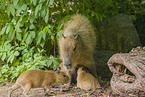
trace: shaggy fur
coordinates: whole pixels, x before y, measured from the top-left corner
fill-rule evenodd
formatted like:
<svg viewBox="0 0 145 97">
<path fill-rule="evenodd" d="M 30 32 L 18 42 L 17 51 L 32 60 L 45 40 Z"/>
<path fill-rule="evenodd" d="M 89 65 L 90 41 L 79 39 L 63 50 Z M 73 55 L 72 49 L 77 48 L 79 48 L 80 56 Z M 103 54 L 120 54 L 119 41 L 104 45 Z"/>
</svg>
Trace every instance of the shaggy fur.
<svg viewBox="0 0 145 97">
<path fill-rule="evenodd" d="M 45 71 L 39 70 L 29 70 L 24 72 L 18 77 L 18 80 L 17 78 L 16 82 L 13 86 L 9 88 L 8 97 L 11 97 L 11 93 L 15 90 L 21 87 L 23 87 L 24 91 L 25 92 L 23 92 L 25 96 L 29 96 L 27 95 L 30 89 L 33 88 L 43 88 L 48 89 L 45 92 L 46 95 L 50 90 L 50 86 L 57 85 L 65 84 L 69 82 L 69 78 L 64 72 L 58 71 L 49 70 Z"/>
<path fill-rule="evenodd" d="M 101 87 L 98 80 L 93 76 L 89 73 L 88 72 L 88 71 L 82 69 L 84 68 L 80 67 L 77 72 L 77 76 L 78 74 L 77 79 L 77 87 L 80 87 L 82 89 L 88 90 L 92 89 L 90 90 L 95 90 L 96 88 L 100 88 Z"/>
<path fill-rule="evenodd" d="M 65 71 L 70 70 L 69 73 L 71 70 L 70 76 L 71 78 L 71 74 L 72 76 L 74 72 L 76 67 L 79 65 L 83 65 L 83 66 L 88 68 L 91 73 L 96 77 L 96 68 L 94 63 L 93 54 L 95 49 L 96 43 L 96 34 L 94 28 L 88 19 L 88 18 L 80 14 L 76 14 L 72 16 L 69 21 L 67 21 L 64 25 L 63 33 L 64 37 L 60 37 L 58 40 L 60 56 L 60 59 L 64 62 L 59 66 Z M 71 66 L 69 67 L 67 67 L 67 64 L 71 64 Z"/>
</svg>

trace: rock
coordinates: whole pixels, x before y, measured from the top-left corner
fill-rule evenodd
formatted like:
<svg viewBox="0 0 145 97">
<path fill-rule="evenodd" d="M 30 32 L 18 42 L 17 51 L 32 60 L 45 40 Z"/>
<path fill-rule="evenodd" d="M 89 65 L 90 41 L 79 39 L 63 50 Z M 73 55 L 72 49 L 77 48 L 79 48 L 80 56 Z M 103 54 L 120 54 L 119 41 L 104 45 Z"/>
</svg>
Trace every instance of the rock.
<svg viewBox="0 0 145 97">
<path fill-rule="evenodd" d="M 141 46 L 141 43 L 137 32 L 136 29 L 133 24 L 132 18 L 130 16 L 122 14 L 119 14 L 119 15 L 112 17 L 109 23 L 107 20 L 103 20 L 103 22 L 96 25 L 98 31 L 97 32 L 97 37 L 96 52 L 94 53 L 94 57 L 96 66 L 98 73 L 99 74 L 103 74 L 103 77 L 108 75 L 108 73 L 107 73 L 109 70 L 107 64 L 107 62 L 110 56 L 111 56 L 115 53 L 120 52 L 129 52 L 132 48 L 137 46 Z M 102 71 L 103 69 L 103 73 Z"/>
</svg>

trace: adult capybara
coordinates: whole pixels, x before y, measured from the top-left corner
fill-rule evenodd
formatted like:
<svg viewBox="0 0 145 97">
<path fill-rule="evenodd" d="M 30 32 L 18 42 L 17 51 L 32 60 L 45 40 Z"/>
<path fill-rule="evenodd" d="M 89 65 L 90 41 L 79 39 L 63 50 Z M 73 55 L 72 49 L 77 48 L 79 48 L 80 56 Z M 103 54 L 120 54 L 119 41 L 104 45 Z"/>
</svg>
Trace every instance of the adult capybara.
<svg viewBox="0 0 145 97">
<path fill-rule="evenodd" d="M 80 14 L 76 14 L 72 16 L 71 16 L 69 20 L 64 25 L 63 34 L 62 32 L 62 37 L 59 37 L 58 42 L 59 48 L 60 58 L 62 61 L 62 63 L 60 65 L 63 71 L 67 72 L 67 73 L 71 80 L 71 78 L 75 71 L 75 68 L 79 65 L 83 65 L 83 66 L 88 68 L 90 73 L 91 73 L 96 77 L 97 77 L 95 64 L 94 63 L 93 54 L 95 49 L 96 43 L 96 34 L 94 28 L 88 19 L 88 18 Z"/>
</svg>

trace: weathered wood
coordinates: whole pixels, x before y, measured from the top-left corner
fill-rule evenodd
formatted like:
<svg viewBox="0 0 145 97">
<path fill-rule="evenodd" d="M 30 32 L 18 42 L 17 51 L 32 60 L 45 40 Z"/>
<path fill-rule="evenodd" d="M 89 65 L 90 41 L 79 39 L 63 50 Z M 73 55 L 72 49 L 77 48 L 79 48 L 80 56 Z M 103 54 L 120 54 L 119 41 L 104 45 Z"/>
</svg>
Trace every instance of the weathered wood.
<svg viewBox="0 0 145 97">
<path fill-rule="evenodd" d="M 119 94 L 124 96 L 128 96 L 131 93 L 138 93 L 140 91 L 144 91 L 145 93 L 145 52 L 144 48 L 140 47 L 136 47 L 138 48 L 134 48 L 128 53 L 121 53 L 115 54 L 109 59 L 107 63 L 111 72 L 113 73 L 110 84 L 111 84 L 111 87 L 114 93 Z M 129 70 L 132 74 L 126 74 L 127 71 L 125 70 Z"/>
</svg>

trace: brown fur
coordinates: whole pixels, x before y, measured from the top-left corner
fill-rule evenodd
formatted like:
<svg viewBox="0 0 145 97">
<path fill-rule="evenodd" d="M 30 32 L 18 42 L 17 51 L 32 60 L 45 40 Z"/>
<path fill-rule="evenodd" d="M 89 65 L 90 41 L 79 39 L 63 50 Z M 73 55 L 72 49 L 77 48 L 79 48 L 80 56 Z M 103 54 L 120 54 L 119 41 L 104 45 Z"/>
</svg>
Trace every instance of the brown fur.
<svg viewBox="0 0 145 97">
<path fill-rule="evenodd" d="M 31 88 L 44 88 L 48 90 L 46 91 L 45 92 L 46 95 L 49 91 L 50 89 L 50 86 L 55 84 L 56 85 L 65 84 L 69 82 L 69 78 L 64 72 L 58 71 L 60 72 L 51 70 L 46 71 L 38 70 L 29 70 L 27 71 L 26 71 L 20 75 L 16 81 L 16 83 L 11 87 L 9 89 L 8 97 L 11 97 L 11 93 L 15 90 L 21 87 L 23 87 L 24 91 L 25 92 L 23 92 L 26 96 L 27 94 Z"/>
<path fill-rule="evenodd" d="M 72 74 L 74 73 L 75 69 L 79 64 L 85 66 L 83 67 L 87 67 L 92 74 L 96 77 L 97 77 L 95 64 L 94 63 L 93 54 L 95 49 L 96 43 L 96 36 L 95 31 L 89 20 L 84 16 L 80 14 L 76 14 L 72 16 L 69 21 L 64 24 L 63 35 L 65 37 L 60 37 L 58 40 L 60 56 L 60 58 L 63 62 L 60 66 L 63 70 L 67 72 L 71 72 L 69 76 L 71 79 Z"/>
<path fill-rule="evenodd" d="M 78 74 L 77 79 L 77 87 L 78 87 L 82 88 L 80 89 L 91 90 L 89 89 L 94 90 L 97 88 L 100 88 L 100 85 L 98 80 L 92 75 L 85 70 L 84 71 L 82 67 L 80 67 L 77 72 L 77 76 Z"/>
</svg>

